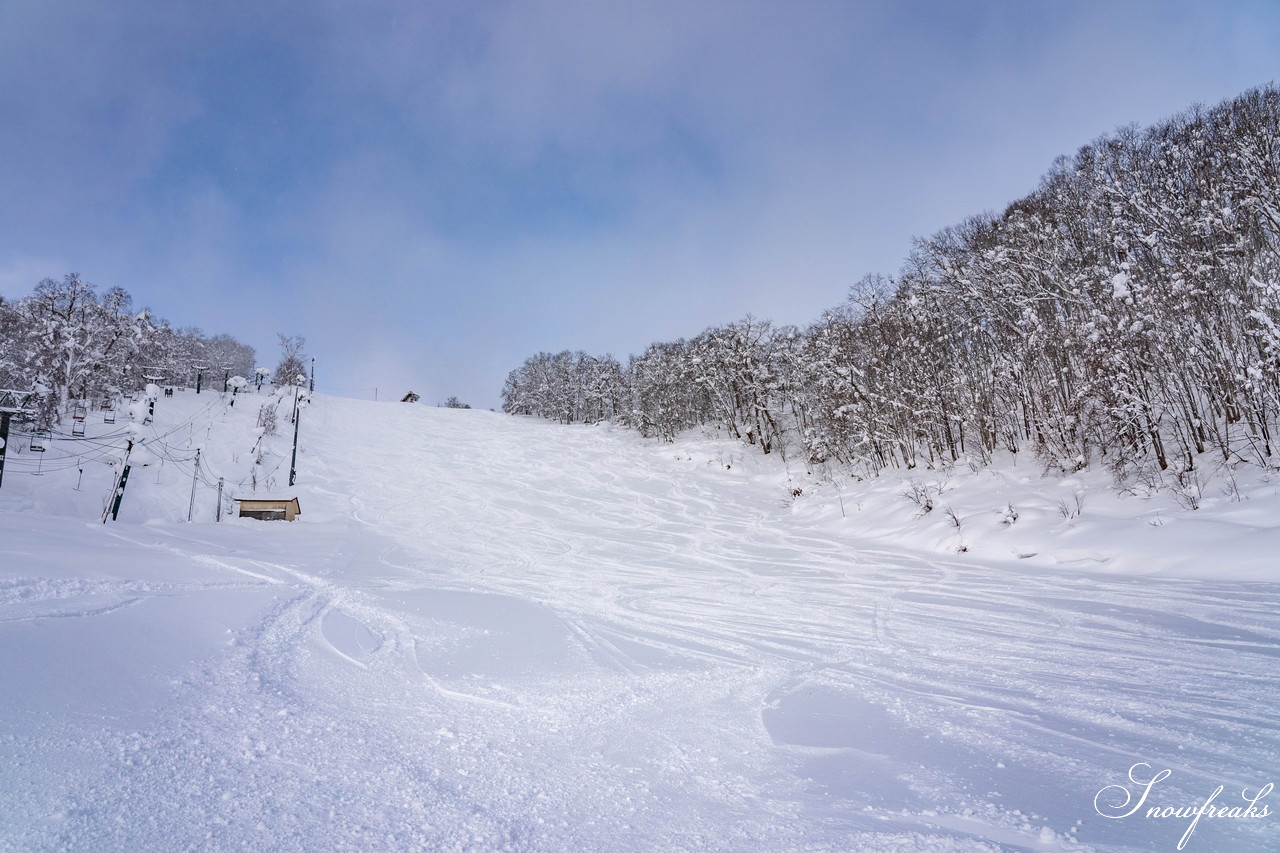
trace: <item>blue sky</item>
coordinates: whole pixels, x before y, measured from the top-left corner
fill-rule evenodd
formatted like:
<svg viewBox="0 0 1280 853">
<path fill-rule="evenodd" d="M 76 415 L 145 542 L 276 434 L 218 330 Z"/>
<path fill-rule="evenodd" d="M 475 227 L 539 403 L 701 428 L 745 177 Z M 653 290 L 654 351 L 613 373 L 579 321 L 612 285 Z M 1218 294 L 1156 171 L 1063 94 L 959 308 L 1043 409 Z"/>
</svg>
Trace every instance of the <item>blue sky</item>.
<svg viewBox="0 0 1280 853">
<path fill-rule="evenodd" d="M 1055 157 L 1125 123 L 1149 124 L 1198 102 L 1210 104 L 1280 77 L 1280 2 L 939 2 L 460 0 L 245 2 L 4 0 L 0 5 L 0 295 L 24 295 L 42 278 L 74 271 L 103 288 L 118 285 L 173 323 L 233 334 L 274 365 L 276 332 L 306 335 L 322 390 L 352 396 L 399 396 L 411 388 L 433 403 L 455 394 L 476 406 L 496 407 L 503 377 L 531 353 L 572 349 L 625 354 L 749 314 L 783 323 L 811 322 L 866 272 L 894 273 L 918 237 L 1030 192 Z"/>
</svg>

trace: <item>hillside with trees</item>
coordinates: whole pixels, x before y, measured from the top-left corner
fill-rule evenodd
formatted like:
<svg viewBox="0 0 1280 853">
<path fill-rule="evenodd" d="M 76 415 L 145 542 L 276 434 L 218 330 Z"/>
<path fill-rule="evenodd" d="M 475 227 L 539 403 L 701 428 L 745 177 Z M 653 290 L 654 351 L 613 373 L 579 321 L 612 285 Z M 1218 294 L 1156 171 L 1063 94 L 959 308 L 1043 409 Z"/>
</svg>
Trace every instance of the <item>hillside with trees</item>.
<svg viewBox="0 0 1280 853">
<path fill-rule="evenodd" d="M 12 301 L 0 300 L 0 388 L 28 392 L 39 412 L 37 420 L 45 428 L 59 421 L 71 401 L 95 402 L 110 400 L 146 386 L 149 377 L 161 377 L 164 382 L 194 385 L 198 373 L 203 372 L 205 381 L 221 382 L 225 376 L 251 376 L 255 366 L 255 349 L 224 334 L 209 336 L 194 327 L 174 328 L 169 322 L 133 306 L 131 295 L 117 286 L 102 292 L 73 272 L 59 281 L 46 277 L 28 297 Z"/>
<path fill-rule="evenodd" d="M 1036 190 L 997 214 L 980 214 L 917 243 L 895 277 L 869 276 L 851 288 L 847 299 L 806 328 L 782 327 L 752 318 L 708 329 L 692 339 L 654 344 L 625 363 L 579 353 L 537 354 L 511 373 L 503 391 L 504 411 L 572 422 L 615 421 L 668 440 L 690 426 L 713 425 L 762 450 L 861 473 L 955 463 L 988 464 L 995 453 L 1031 454 L 1048 470 L 1067 472 L 1105 465 L 1122 477 L 1152 477 L 1180 489 L 1203 468 L 1224 464 L 1275 465 L 1280 393 L 1280 90 L 1269 84 L 1209 109 L 1196 107 L 1147 129 L 1123 128 L 1055 161 Z"/>
</svg>

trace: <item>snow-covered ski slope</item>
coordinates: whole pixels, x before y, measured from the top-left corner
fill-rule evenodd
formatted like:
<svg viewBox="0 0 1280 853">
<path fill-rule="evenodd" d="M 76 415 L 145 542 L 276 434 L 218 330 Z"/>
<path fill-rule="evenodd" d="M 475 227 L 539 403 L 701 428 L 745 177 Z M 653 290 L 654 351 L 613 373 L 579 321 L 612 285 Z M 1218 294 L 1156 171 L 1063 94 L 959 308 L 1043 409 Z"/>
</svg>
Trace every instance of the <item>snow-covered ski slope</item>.
<svg viewBox="0 0 1280 853">
<path fill-rule="evenodd" d="M 738 851 L 1175 850 L 1193 819 L 1146 817 L 1147 807 L 1196 807 L 1222 785 L 1214 805 L 1241 806 L 1236 816 L 1202 817 L 1183 849 L 1209 851 L 1280 850 L 1280 815 L 1244 817 L 1242 795 L 1275 780 L 1280 762 L 1280 584 L 1120 576 L 860 546 L 856 517 L 815 525 L 777 463 L 712 440 L 659 445 L 609 427 L 566 427 L 485 412 L 319 397 L 303 415 L 298 488 L 287 489 L 287 419 L 265 455 L 258 495 L 298 495 L 304 513 L 296 524 L 213 519 L 212 489 L 199 482 L 194 523 L 188 523 L 190 446 L 200 443 L 211 470 L 238 484 L 253 466 L 255 397 L 230 410 L 186 392 L 158 403 L 154 434 L 166 436 L 153 466 L 135 470 L 117 523 L 98 522 L 110 470 L 66 468 L 38 478 L 11 467 L 0 490 L 0 850 Z M 1139 781 L 1169 770 L 1128 818 L 1120 785 L 1136 798 Z"/>
</svg>

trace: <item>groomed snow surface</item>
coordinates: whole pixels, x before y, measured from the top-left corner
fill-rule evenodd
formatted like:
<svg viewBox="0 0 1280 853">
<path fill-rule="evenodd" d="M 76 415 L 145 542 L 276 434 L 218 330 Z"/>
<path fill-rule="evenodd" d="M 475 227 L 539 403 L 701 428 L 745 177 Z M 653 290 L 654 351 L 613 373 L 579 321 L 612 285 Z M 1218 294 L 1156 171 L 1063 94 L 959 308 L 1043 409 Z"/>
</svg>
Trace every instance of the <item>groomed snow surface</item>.
<svg viewBox="0 0 1280 853">
<path fill-rule="evenodd" d="M 1184 850 L 1280 850 L 1280 794 L 1257 800 L 1267 817 L 1243 817 L 1242 790 L 1256 796 L 1280 768 L 1280 632 L 1276 485 L 1261 477 L 1213 492 L 1193 511 L 1167 497 L 1117 497 L 1101 479 L 1044 480 L 1027 459 L 990 469 L 826 483 L 730 442 L 701 437 L 663 445 L 611 427 L 567 427 L 486 412 L 319 397 L 302 413 L 298 487 L 287 488 L 291 398 L 281 400 L 279 434 L 259 441 L 254 425 L 265 396 L 243 395 L 234 409 L 217 395 L 181 391 L 157 403 L 116 522 L 100 523 L 120 430 L 91 414 L 87 442 L 58 441 L 39 459 L 15 436 L 0 492 L 0 850 L 727 851 L 1175 850 L 1193 819 L 1146 817 L 1148 807 L 1197 807 L 1221 785 L 1213 805 L 1240 807 L 1235 816 L 1202 817 Z M 217 476 L 238 496 L 299 497 L 303 514 L 296 523 L 213 518 Z M 1136 799 L 1140 781 L 1170 770 L 1128 818 L 1122 786 Z M 902 497 L 915 483 L 933 491 L 932 513 Z M 192 524 L 188 512 L 195 445 L 203 453 Z"/>
</svg>

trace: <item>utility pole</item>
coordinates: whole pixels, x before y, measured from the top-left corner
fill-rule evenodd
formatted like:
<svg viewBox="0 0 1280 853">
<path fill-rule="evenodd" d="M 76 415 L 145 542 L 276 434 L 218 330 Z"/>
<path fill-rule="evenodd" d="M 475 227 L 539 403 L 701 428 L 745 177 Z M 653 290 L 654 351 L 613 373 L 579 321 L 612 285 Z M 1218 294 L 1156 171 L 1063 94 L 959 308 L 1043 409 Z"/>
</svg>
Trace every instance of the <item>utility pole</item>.
<svg viewBox="0 0 1280 853">
<path fill-rule="evenodd" d="M 196 454 L 194 462 L 193 479 L 189 507 L 188 522 L 192 522 L 198 474 L 199 470 L 199 464 L 201 449 L 197 448 Z"/>
<path fill-rule="evenodd" d="M 215 517 L 217 522 L 221 522 L 222 508 L 222 499 L 224 478 L 220 477 L 218 483 L 218 495 L 217 500 L 216 515 Z"/>
<path fill-rule="evenodd" d="M 311 356 L 311 364 L 310 379 L 309 392 L 314 394 L 315 384 L 315 356 Z"/>
</svg>

